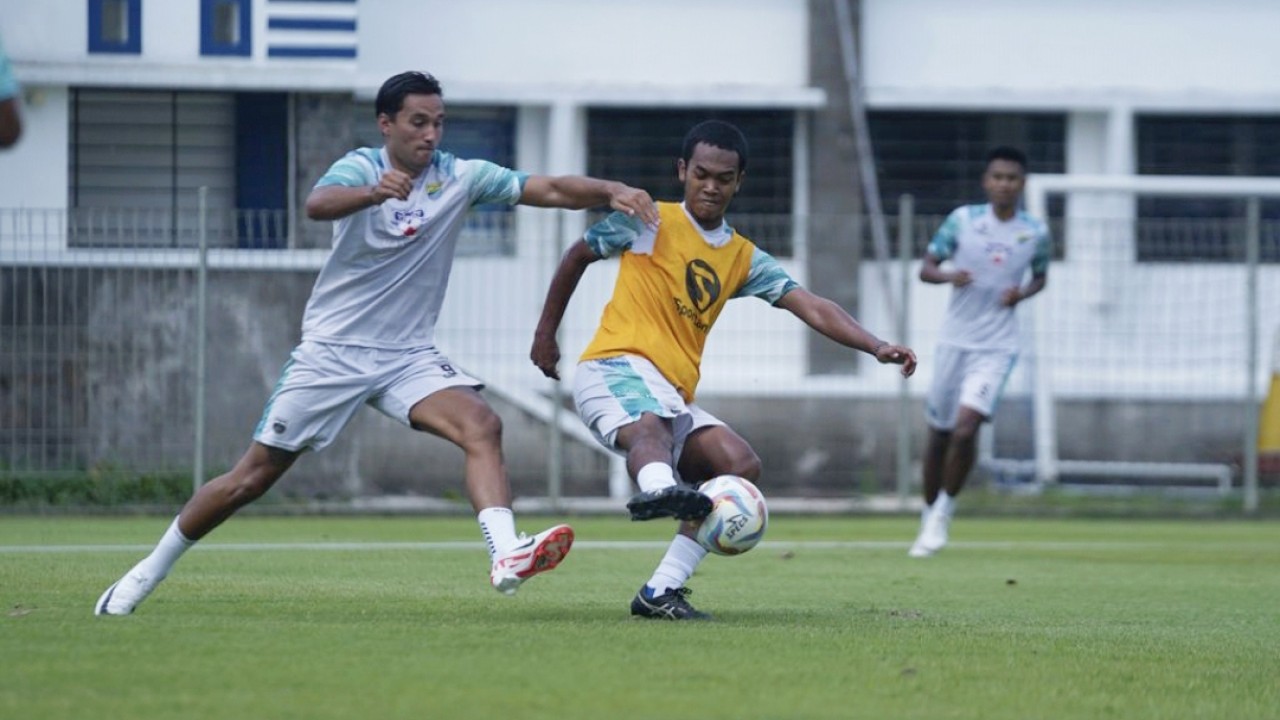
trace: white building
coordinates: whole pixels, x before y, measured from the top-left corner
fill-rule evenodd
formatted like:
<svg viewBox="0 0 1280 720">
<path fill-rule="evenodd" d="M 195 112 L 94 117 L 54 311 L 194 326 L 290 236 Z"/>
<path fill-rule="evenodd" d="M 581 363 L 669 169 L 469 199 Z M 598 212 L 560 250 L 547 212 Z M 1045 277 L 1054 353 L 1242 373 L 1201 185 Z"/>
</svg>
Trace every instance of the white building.
<svg viewBox="0 0 1280 720">
<path fill-rule="evenodd" d="M 451 118 L 445 146 L 534 172 L 601 174 L 626 180 L 671 199 L 680 136 L 695 119 L 714 113 L 743 125 L 753 146 L 748 182 L 731 215 L 810 287 L 841 302 L 882 335 L 895 335 L 880 270 L 847 220 L 861 211 L 838 17 L 830 0 L 652 0 L 642 3 L 504 0 L 0 0 L 0 33 L 22 85 L 26 131 L 17 148 L 0 155 L 0 264 L 30 260 L 36 247 L 49 262 L 93 263 L 89 252 L 124 246 L 179 252 L 195 245 L 197 187 L 207 187 L 217 267 L 315 269 L 327 242 L 327 228 L 300 220 L 298 208 L 319 173 L 352 145 L 377 143 L 370 101 L 384 78 L 406 69 L 429 70 L 442 80 Z M 1039 173 L 1280 176 L 1279 4 L 1265 0 L 1145 0 L 1050 2 L 911 0 L 848 0 L 855 11 L 857 59 L 884 206 L 892 215 L 900 192 L 915 195 L 917 213 L 932 216 L 981 198 L 978 182 L 985 153 L 995 143 L 1021 146 Z M 1158 229 L 1172 217 L 1222 224 L 1242 215 L 1240 200 L 1121 200 L 1075 200 L 1064 211 L 1073 220 L 1099 215 L 1128 227 L 1117 235 L 1066 226 L 1067 250 L 1042 303 L 1062 326 L 1090 330 L 1057 360 L 1063 388 L 1083 395 L 1237 399 L 1245 382 L 1239 358 L 1244 328 L 1235 245 L 1201 232 L 1190 247 Z M 474 252 L 457 265 L 442 335 L 499 387 L 542 383 L 524 359 L 541 295 L 561 242 L 577 235 L 586 217 L 525 210 L 484 215 Z M 890 371 L 857 363 L 790 317 L 756 303 L 738 303 L 725 315 L 706 360 L 706 394 L 887 397 L 898 391 Z M 566 357 L 584 345 L 611 285 L 608 270 L 587 280 L 566 321 Z M 910 343 L 928 357 L 946 290 L 909 281 Z M 1104 346 L 1132 343 L 1135 330 L 1158 307 L 1184 320 L 1135 352 L 1152 362 L 1137 368 L 1109 360 Z M 1280 308 L 1279 239 L 1264 242 L 1259 306 L 1264 319 Z M 1070 242 L 1123 243 L 1108 278 L 1076 262 Z M 502 288 L 506 315 L 492 313 L 494 288 Z M 930 375 L 927 362 L 910 390 L 921 394 Z M 1263 218 L 1280 218 L 1280 201 L 1264 203 Z M 1087 381 L 1068 380 L 1084 364 L 1096 370 Z M 287 261 L 263 248 L 295 248 Z M 1079 286 L 1088 285 L 1090 302 L 1074 302 Z M 917 247 L 931 230 L 931 219 L 917 229 Z"/>
</svg>

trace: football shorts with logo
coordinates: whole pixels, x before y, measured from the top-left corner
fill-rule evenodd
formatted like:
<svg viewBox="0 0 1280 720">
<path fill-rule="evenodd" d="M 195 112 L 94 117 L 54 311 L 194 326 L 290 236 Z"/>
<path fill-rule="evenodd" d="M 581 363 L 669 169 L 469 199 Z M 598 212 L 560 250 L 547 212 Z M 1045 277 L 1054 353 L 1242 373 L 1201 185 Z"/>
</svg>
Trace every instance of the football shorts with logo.
<svg viewBox="0 0 1280 720">
<path fill-rule="evenodd" d="M 574 374 L 574 400 L 580 417 L 602 446 L 624 455 L 616 446 L 617 432 L 623 427 L 639 420 L 643 413 L 648 413 L 671 420 L 675 439 L 673 466 L 678 461 L 686 438 L 694 431 L 704 427 L 725 425 L 720 420 L 694 404 L 687 404 L 673 385 L 647 360 L 638 356 L 619 356 L 605 359 L 582 361 Z"/>
<path fill-rule="evenodd" d="M 933 365 L 933 377 L 926 399 L 926 422 L 933 428 L 946 431 L 954 429 L 960 406 L 968 407 L 989 418 L 993 415 L 1008 378 L 1016 364 L 1017 352 L 1005 350 L 975 350 L 945 344 L 938 346 Z"/>
<path fill-rule="evenodd" d="M 292 352 L 252 437 L 264 445 L 294 451 L 306 449 L 319 450 L 330 444 L 362 405 L 366 404 L 406 426 L 410 424 L 409 413 L 414 404 L 440 390 L 457 385 L 482 389 L 482 383 L 457 368 L 435 348 L 408 350 L 379 349 L 304 341 Z"/>
</svg>

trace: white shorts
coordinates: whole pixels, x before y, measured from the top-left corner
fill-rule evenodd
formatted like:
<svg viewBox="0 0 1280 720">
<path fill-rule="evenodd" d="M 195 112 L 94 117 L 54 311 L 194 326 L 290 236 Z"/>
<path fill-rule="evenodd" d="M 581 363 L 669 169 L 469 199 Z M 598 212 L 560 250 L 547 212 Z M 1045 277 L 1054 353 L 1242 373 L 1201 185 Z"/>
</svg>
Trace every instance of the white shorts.
<svg viewBox="0 0 1280 720">
<path fill-rule="evenodd" d="M 262 444 L 291 451 L 322 449 L 333 441 L 362 405 L 367 404 L 409 427 L 409 412 L 417 402 L 440 390 L 454 386 L 483 387 L 482 383 L 453 366 L 447 357 L 434 348 L 406 350 L 388 350 L 303 341 L 292 353 L 254 431 L 253 439 Z"/>
<path fill-rule="evenodd" d="M 710 426 L 724 426 L 723 422 L 694 404 L 686 404 L 674 387 L 646 358 L 629 355 L 581 362 L 578 366 L 574 380 L 574 400 L 580 417 L 602 445 L 620 454 L 626 454 L 616 446 L 617 433 L 623 427 L 639 420 L 642 414 L 648 413 L 671 420 L 675 439 L 673 467 L 677 464 L 686 439 L 693 431 Z"/>
<path fill-rule="evenodd" d="M 926 401 L 926 422 L 934 429 L 947 431 L 954 429 L 960 406 L 968 407 L 978 412 L 988 419 L 993 415 L 1000 396 L 1017 360 L 1017 352 L 1001 350 L 994 351 L 966 349 L 948 345 L 939 345 L 935 356 L 932 381 Z"/>
</svg>

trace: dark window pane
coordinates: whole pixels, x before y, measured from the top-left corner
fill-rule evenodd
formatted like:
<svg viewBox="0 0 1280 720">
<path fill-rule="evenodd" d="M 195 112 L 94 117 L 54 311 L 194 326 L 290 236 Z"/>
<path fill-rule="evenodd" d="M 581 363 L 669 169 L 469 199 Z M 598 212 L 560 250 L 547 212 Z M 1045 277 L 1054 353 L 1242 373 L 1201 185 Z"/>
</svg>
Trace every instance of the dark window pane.
<svg viewBox="0 0 1280 720">
<path fill-rule="evenodd" d="M 219 44 L 226 45 L 238 45 L 240 41 L 239 35 L 240 21 L 239 17 L 240 3 L 234 0 L 225 0 L 214 5 L 213 31 L 214 40 Z"/>
<path fill-rule="evenodd" d="M 1138 174 L 1150 175 L 1258 176 L 1267 177 L 1280 176 L 1280 117 L 1202 116 L 1139 116 L 1136 120 Z M 1148 261 L 1237 262 L 1243 259 L 1243 232 L 1247 201 L 1228 197 L 1139 197 L 1137 205 L 1137 258 Z M 1275 222 L 1265 222 L 1260 253 L 1264 261 L 1280 261 L 1280 250 L 1274 232 Z M 1280 220 L 1280 199 L 1264 199 L 1261 204 L 1262 217 L 1268 221 Z M 1221 232 L 1210 232 L 1211 228 L 1226 228 Z"/>
<path fill-rule="evenodd" d="M 899 199 L 904 193 L 914 196 L 915 215 L 939 220 L 959 205 L 985 202 L 981 181 L 987 153 L 995 146 L 1008 145 L 1021 149 L 1028 157 L 1028 172 L 1057 174 L 1065 171 L 1066 116 L 1058 113 L 989 113 L 967 112 L 878 111 L 869 113 L 868 120 L 875 156 L 882 207 L 892 226 L 898 211 Z M 1051 196 L 1047 207 L 1052 232 L 1057 232 L 1064 205 L 1061 196 Z M 936 226 L 924 234 L 916 233 L 917 253 L 921 252 Z M 874 251 L 869 237 L 864 252 L 873 257 Z M 1060 254 L 1061 243 L 1055 243 L 1055 252 Z"/>
<path fill-rule="evenodd" d="M 106 43 L 124 45 L 129 43 L 129 3 L 125 0 L 103 0 L 102 11 L 102 41 Z"/>
</svg>

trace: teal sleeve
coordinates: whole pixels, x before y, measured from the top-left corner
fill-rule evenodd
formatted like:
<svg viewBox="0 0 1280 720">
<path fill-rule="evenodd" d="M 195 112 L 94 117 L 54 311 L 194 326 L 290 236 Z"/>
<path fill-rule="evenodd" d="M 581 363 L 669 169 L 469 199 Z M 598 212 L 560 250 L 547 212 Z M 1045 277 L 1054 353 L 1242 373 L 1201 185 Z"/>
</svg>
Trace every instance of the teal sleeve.
<svg viewBox="0 0 1280 720">
<path fill-rule="evenodd" d="M 2 45 L 0 45 L 0 100 L 6 100 L 15 97 L 19 94 L 20 88 L 13 73 L 11 64 L 6 53 Z"/>
<path fill-rule="evenodd" d="M 465 177 L 468 185 L 468 192 L 472 205 L 495 204 L 514 205 L 519 201 L 528 178 L 528 173 L 518 172 L 486 160 L 458 160 L 458 172 Z"/>
<path fill-rule="evenodd" d="M 950 213 L 928 244 L 927 252 L 940 260 L 949 259 L 955 253 L 963 208 L 959 208 Z"/>
<path fill-rule="evenodd" d="M 643 223 L 637 218 L 629 216 L 622 212 L 615 211 L 589 228 L 585 234 L 584 239 L 598 257 L 607 258 L 621 253 L 630 247 L 643 230 Z"/>
<path fill-rule="evenodd" d="M 1036 239 L 1036 250 L 1031 263 L 1031 268 L 1033 275 L 1043 275 L 1047 273 L 1048 266 L 1050 261 L 1052 249 L 1052 242 L 1050 234 L 1047 227 L 1042 225 Z"/>
<path fill-rule="evenodd" d="M 317 182 L 315 187 L 335 185 L 349 187 L 363 187 L 376 184 L 376 178 L 374 174 L 374 161 L 369 158 L 364 150 L 356 150 L 350 152 L 335 162 Z"/>
<path fill-rule="evenodd" d="M 754 246 L 750 269 L 746 281 L 732 297 L 757 297 L 775 305 L 784 295 L 800 286 L 770 254 Z"/>
</svg>

